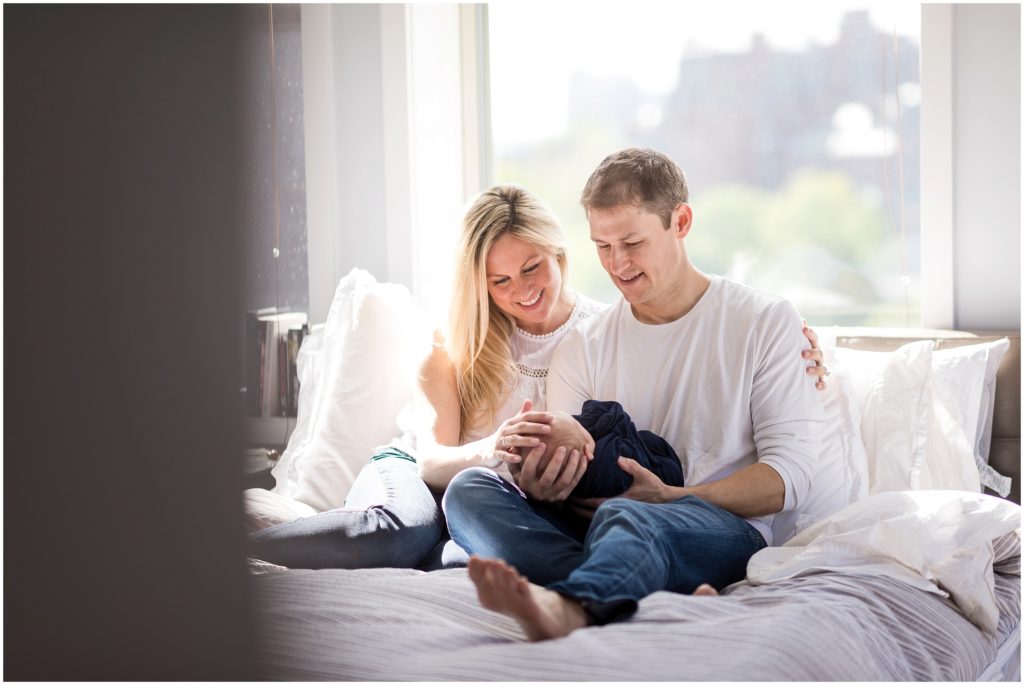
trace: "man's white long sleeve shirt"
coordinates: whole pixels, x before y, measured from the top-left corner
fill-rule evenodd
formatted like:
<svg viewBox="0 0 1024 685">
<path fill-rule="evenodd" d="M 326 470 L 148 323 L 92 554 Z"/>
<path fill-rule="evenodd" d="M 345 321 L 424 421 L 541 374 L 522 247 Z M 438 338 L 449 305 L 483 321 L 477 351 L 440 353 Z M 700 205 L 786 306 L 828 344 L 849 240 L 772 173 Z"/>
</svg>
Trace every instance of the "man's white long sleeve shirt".
<svg viewBox="0 0 1024 685">
<path fill-rule="evenodd" d="M 639 429 L 652 430 L 670 443 L 680 458 L 687 487 L 718 480 L 757 462 L 771 466 L 785 483 L 784 511 L 799 507 L 806 498 L 820 453 L 820 435 L 824 419 L 822 405 L 799 352 L 809 347 L 798 313 L 790 303 L 778 297 L 714 276 L 706 292 L 689 312 L 676 321 L 655 325 L 639 322 L 624 299 L 569 332 L 552 358 L 548 380 L 548 409 L 578 413 L 585 399 L 619 401 Z M 747 519 L 771 545 L 773 515 Z"/>
</svg>

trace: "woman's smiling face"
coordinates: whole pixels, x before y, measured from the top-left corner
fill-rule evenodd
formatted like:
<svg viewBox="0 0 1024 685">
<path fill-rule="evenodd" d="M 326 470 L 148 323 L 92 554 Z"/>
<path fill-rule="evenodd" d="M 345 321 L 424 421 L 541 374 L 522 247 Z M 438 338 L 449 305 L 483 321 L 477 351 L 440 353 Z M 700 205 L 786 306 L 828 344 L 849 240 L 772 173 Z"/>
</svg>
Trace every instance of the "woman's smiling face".
<svg viewBox="0 0 1024 685">
<path fill-rule="evenodd" d="M 493 243 L 487 255 L 485 262 L 488 292 L 496 306 L 515 320 L 519 328 L 533 334 L 545 334 L 557 328 L 565 322 L 571 312 L 571 304 L 563 290 L 562 276 L 559 261 L 555 255 L 538 246 L 505 233 Z"/>
</svg>

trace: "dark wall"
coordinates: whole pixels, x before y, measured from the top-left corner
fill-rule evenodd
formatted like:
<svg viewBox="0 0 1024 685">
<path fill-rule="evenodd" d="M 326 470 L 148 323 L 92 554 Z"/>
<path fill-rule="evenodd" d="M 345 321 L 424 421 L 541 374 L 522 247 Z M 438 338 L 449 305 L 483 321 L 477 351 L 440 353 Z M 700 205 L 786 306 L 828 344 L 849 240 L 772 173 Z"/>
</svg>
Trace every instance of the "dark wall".
<svg viewBox="0 0 1024 685">
<path fill-rule="evenodd" d="M 239 77 L 240 9 L 214 6 L 8 6 L 4 7 L 4 674 L 5 680 L 248 679 L 247 600 L 240 511 L 241 481 L 236 422 L 236 313 L 241 310 L 239 247 L 242 173 L 238 124 L 244 84 Z"/>
</svg>

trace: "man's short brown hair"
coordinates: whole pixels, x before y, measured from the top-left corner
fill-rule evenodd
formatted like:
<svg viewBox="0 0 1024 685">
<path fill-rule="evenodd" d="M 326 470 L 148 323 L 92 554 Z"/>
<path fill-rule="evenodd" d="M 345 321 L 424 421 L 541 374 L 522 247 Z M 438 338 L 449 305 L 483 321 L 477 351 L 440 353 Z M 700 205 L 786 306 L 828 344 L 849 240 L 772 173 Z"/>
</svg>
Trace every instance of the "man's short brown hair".
<svg viewBox="0 0 1024 685">
<path fill-rule="evenodd" d="M 685 176 L 680 168 L 665 154 L 649 148 L 630 148 L 612 154 L 605 158 L 590 176 L 583 190 L 580 201 L 586 212 L 594 208 L 605 209 L 626 205 L 638 207 L 661 218 L 665 228 L 669 228 L 673 211 L 680 204 L 688 201 L 688 190 Z"/>
</svg>

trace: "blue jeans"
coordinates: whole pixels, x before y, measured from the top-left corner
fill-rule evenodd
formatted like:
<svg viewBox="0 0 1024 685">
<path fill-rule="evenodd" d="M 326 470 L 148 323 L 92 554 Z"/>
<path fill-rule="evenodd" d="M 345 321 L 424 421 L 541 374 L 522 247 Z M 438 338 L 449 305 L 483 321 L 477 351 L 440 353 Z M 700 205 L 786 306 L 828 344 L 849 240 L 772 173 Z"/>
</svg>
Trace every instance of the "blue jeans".
<svg viewBox="0 0 1024 685">
<path fill-rule="evenodd" d="M 567 578 L 584 560 L 584 542 L 589 522 L 563 514 L 558 506 L 530 500 L 521 490 L 490 469 L 475 467 L 464 470 L 454 477 L 444 495 L 442 506 L 452 540 L 468 553 L 483 557 L 503 559 L 536 584 L 545 585 Z"/>
<path fill-rule="evenodd" d="M 259 559 L 293 568 L 319 569 L 328 568 L 348 569 L 386 567 L 429 569 L 464 565 L 467 556 L 447 538 L 438 500 L 419 476 L 416 461 L 399 450 L 386 448 L 374 456 L 359 474 L 350 491 L 343 507 L 265 529 L 249 535 L 249 554 Z"/>
<path fill-rule="evenodd" d="M 518 488 L 485 469 L 467 469 L 452 480 L 442 502 L 452 539 L 470 554 L 504 559 L 530 580 L 569 597 L 597 603 L 634 602 L 660 589 L 691 594 L 702 582 L 720 588 L 745 578 L 748 559 L 767 544 L 761 534 L 744 519 L 691 495 L 668 503 L 654 504 L 619 498 L 608 500 L 597 509 L 582 542 L 575 533 L 575 524 L 554 510 L 530 502 Z"/>
</svg>

